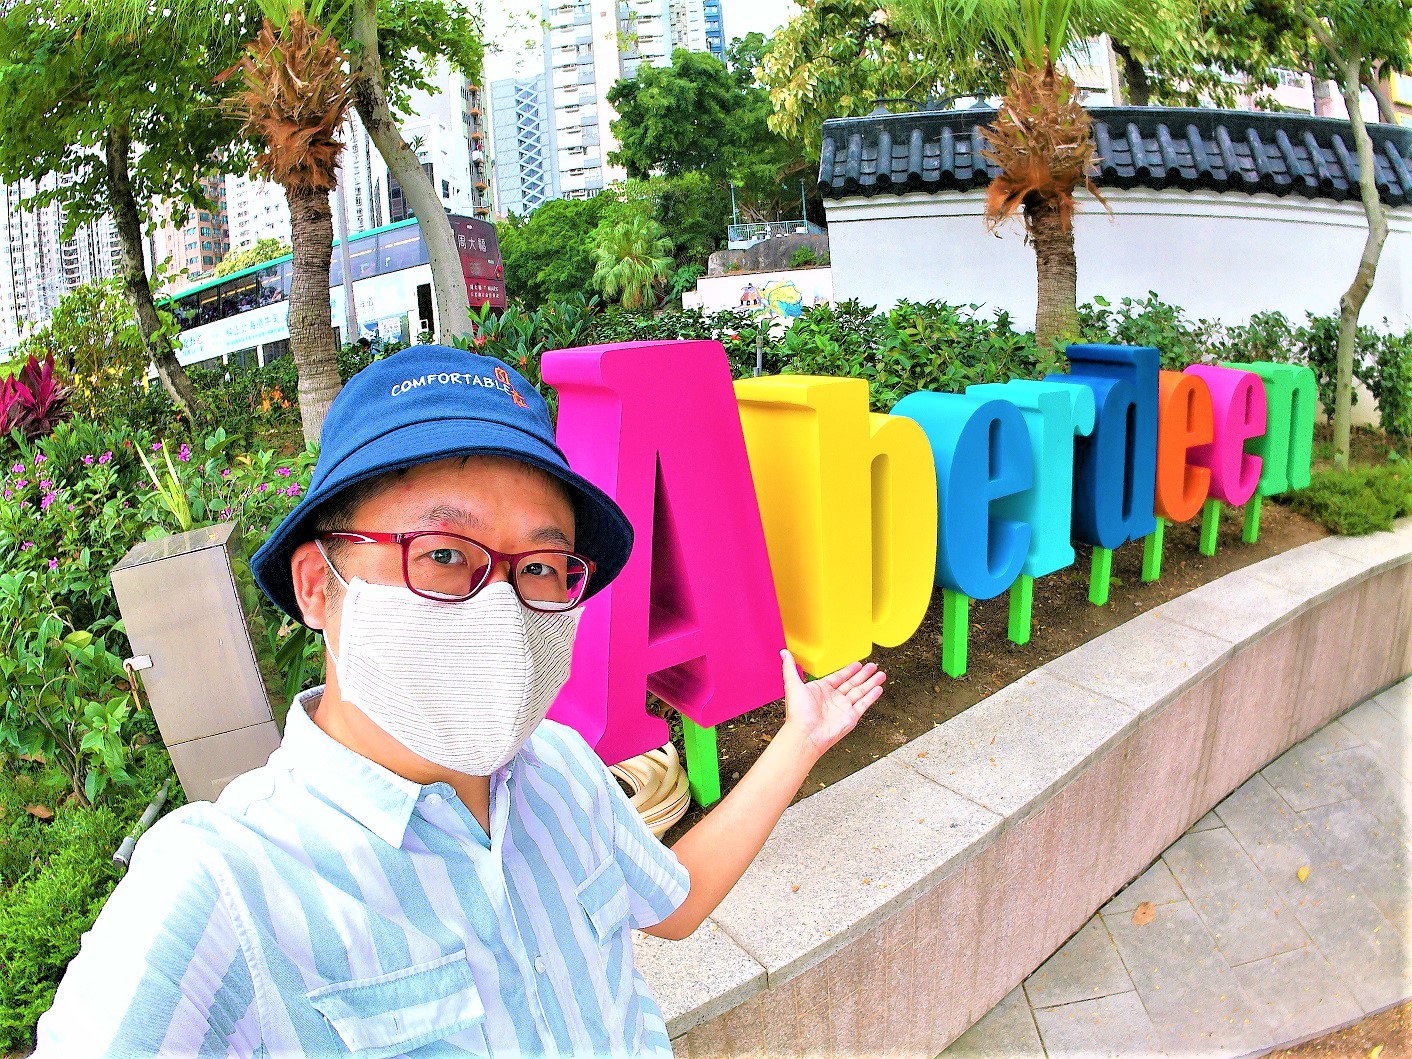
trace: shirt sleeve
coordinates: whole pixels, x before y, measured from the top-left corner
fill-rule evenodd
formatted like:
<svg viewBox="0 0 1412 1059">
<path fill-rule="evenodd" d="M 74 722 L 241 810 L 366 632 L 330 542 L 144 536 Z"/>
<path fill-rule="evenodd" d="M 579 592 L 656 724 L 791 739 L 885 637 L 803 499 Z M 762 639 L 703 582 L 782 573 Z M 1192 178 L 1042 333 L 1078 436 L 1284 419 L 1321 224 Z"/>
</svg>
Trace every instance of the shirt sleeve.
<svg viewBox="0 0 1412 1059">
<path fill-rule="evenodd" d="M 627 882 L 629 894 L 629 924 L 639 929 L 654 925 L 665 919 L 685 901 L 690 889 L 690 875 L 673 852 L 652 833 L 606 766 L 595 756 L 606 783 L 613 816 L 614 856 Z"/>
<path fill-rule="evenodd" d="M 138 843 L 129 873 L 117 886 L 67 969 L 50 1010 L 38 1021 L 36 1059 L 64 1057 L 250 1056 L 261 1046 L 253 981 L 233 923 L 213 877 L 200 865 L 201 838 L 173 817 L 159 822 Z"/>
</svg>

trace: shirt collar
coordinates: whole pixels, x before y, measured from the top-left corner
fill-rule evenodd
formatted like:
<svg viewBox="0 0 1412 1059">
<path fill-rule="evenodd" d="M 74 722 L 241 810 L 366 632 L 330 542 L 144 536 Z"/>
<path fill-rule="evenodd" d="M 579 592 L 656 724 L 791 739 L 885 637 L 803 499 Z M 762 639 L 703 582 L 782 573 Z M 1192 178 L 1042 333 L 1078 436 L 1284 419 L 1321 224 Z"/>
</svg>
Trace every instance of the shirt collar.
<svg viewBox="0 0 1412 1059">
<path fill-rule="evenodd" d="M 322 684 L 297 694 L 287 715 L 282 742 L 277 754 L 280 763 L 311 789 L 322 795 L 388 844 L 400 848 L 412 813 L 427 787 L 398 775 L 340 743 L 322 730 L 309 716 L 307 710 L 317 705 L 324 688 Z M 532 746 L 533 738 L 524 745 L 510 763 L 492 775 L 492 784 L 502 775 L 507 780 L 520 760 L 538 768 L 543 762 Z"/>
</svg>

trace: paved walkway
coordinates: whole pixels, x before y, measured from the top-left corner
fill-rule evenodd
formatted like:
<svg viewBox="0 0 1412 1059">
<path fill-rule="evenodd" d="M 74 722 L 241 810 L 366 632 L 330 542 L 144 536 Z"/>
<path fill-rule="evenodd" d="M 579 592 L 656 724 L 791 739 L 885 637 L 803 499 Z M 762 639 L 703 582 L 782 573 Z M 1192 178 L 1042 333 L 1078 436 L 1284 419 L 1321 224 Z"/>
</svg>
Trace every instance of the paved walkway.
<svg viewBox="0 0 1412 1059">
<path fill-rule="evenodd" d="M 1242 1057 L 1310 1038 L 1412 997 L 1412 682 L 1411 678 L 1339 717 L 1280 757 L 1226 798 L 1092 918 L 1053 956 L 944 1053 L 944 1059 L 1098 1059 L 1102 1057 Z"/>
</svg>

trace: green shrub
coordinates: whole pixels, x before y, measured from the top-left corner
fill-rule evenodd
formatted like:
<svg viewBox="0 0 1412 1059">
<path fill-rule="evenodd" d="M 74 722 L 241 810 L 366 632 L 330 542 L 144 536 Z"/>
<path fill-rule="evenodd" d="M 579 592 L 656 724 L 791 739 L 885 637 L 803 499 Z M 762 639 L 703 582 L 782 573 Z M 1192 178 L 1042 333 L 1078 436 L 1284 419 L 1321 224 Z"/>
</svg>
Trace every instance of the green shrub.
<svg viewBox="0 0 1412 1059">
<path fill-rule="evenodd" d="M 818 264 L 817 255 L 811 247 L 803 246 L 795 249 L 791 255 L 790 264 L 792 268 L 812 267 Z"/>
<path fill-rule="evenodd" d="M 1379 407 L 1380 422 L 1383 430 L 1403 445 L 1412 439 L 1412 331 L 1402 335 L 1384 334 L 1380 340 L 1378 350 L 1368 382 L 1370 390 Z"/>
<path fill-rule="evenodd" d="M 1206 320 L 1190 321 L 1180 307 L 1163 302 L 1156 292 L 1149 292 L 1147 299 L 1122 298 L 1116 307 L 1101 296 L 1079 307 L 1079 326 L 1083 341 L 1156 347 L 1161 352 L 1162 368 L 1181 371 L 1191 364 L 1212 362 L 1212 351 L 1220 335 L 1220 325 Z"/>
<path fill-rule="evenodd" d="M 6 971 L 0 978 L 0 1053 L 26 1053 L 34 1044 L 34 1024 L 52 1004 L 55 990 L 69 961 L 76 955 L 82 934 L 89 929 L 121 875 L 110 859 L 172 770 L 167 754 L 158 743 L 146 747 L 135 764 L 134 784 L 101 806 L 87 809 L 68 800 L 67 781 L 41 765 L 14 761 L 0 769 L 0 964 Z M 166 809 L 182 804 L 181 787 L 173 782 Z M 35 804 L 54 814 L 47 821 L 25 810 Z"/>
<path fill-rule="evenodd" d="M 1346 471 L 1327 469 L 1314 472 L 1309 487 L 1290 494 L 1289 503 L 1293 509 L 1321 523 L 1332 532 L 1345 535 L 1359 535 L 1391 529 L 1394 520 L 1412 513 L 1412 464 L 1400 459 L 1382 465 L 1352 468 Z"/>
</svg>

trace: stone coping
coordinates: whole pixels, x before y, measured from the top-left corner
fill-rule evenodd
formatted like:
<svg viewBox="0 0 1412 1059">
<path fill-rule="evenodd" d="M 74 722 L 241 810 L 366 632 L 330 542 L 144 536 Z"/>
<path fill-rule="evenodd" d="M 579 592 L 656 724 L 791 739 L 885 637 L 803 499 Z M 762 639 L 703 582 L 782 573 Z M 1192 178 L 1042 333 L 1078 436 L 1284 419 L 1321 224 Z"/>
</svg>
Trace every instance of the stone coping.
<svg viewBox="0 0 1412 1059">
<path fill-rule="evenodd" d="M 789 808 L 756 860 L 716 912 L 690 939 L 675 943 L 635 933 L 636 964 L 658 1000 L 673 1038 L 818 965 L 847 944 L 865 935 L 975 859 L 1007 831 L 1034 815 L 1093 761 L 1252 642 L 1270 635 L 1306 611 L 1380 573 L 1412 561 L 1411 517 L 1389 531 L 1356 538 L 1332 537 L 1309 543 L 1226 575 L 1135 618 L 1037 669 L 892 753 Z"/>
</svg>

